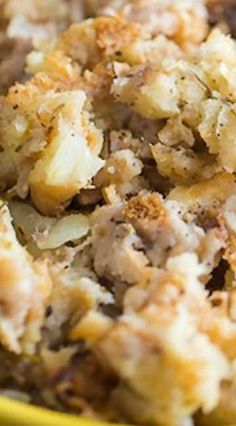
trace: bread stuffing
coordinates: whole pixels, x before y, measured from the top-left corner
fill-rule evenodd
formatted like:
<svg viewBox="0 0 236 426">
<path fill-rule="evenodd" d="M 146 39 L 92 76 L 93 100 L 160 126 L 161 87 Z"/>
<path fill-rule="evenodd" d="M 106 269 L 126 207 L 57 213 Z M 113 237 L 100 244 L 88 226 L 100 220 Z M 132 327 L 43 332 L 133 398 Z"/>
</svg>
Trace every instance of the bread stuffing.
<svg viewBox="0 0 236 426">
<path fill-rule="evenodd" d="M 0 127 L 0 394 L 61 412 L 116 423 L 150 426 L 225 426 L 236 422 L 236 73 L 236 45 L 232 1 L 208 0 L 136 0 L 24 1 L 2 0 L 0 4 L 2 29 L 0 41 L 3 51 L 0 68 Z"/>
</svg>

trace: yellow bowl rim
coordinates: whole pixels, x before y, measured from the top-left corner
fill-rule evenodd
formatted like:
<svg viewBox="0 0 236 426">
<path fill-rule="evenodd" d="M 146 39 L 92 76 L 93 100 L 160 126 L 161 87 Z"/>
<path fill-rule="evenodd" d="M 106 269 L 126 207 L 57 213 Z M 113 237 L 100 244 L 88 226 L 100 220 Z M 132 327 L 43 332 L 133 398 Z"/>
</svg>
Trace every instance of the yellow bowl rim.
<svg viewBox="0 0 236 426">
<path fill-rule="evenodd" d="M 70 415 L 35 406 L 27 403 L 21 402 L 2 396 L 0 396 L 0 422 L 1 426 L 111 426 L 116 424 L 93 419 L 86 418 L 81 416 Z M 120 423 L 119 426 L 123 426 Z"/>
</svg>

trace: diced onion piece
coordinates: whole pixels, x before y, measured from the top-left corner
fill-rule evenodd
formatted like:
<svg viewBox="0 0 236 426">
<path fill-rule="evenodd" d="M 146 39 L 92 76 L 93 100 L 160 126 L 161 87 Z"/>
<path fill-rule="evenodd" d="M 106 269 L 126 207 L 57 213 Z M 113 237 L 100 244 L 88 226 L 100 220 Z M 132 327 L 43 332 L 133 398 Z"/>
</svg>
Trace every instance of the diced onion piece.
<svg viewBox="0 0 236 426">
<path fill-rule="evenodd" d="M 86 236 L 89 230 L 89 223 L 88 219 L 85 215 L 79 214 L 72 214 L 61 219 L 51 227 L 47 235 L 41 235 L 37 242 L 38 247 L 43 250 L 48 249 L 53 249 L 57 248 L 61 246 L 69 241 L 74 241 L 79 239 L 82 237 Z"/>
<path fill-rule="evenodd" d="M 44 250 L 57 248 L 70 241 L 76 240 L 88 234 L 89 229 L 89 222 L 87 216 L 80 214 L 71 214 L 59 219 L 47 217 L 43 216 L 39 213 L 31 206 L 23 202 L 11 201 L 9 205 L 12 216 L 16 226 L 21 230 L 28 241 L 35 241 L 39 249 Z"/>
</svg>

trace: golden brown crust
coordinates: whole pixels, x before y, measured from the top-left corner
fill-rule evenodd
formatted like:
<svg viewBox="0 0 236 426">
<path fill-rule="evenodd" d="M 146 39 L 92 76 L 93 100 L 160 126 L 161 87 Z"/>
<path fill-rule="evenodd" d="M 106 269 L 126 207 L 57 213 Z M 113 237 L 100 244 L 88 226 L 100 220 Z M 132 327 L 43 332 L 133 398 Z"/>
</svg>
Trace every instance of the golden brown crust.
<svg viewBox="0 0 236 426">
<path fill-rule="evenodd" d="M 167 214 L 162 202 L 161 202 L 159 197 L 155 194 L 140 194 L 140 195 L 131 199 L 127 206 L 125 210 L 125 217 L 129 220 L 144 220 L 148 219 L 153 220 L 157 220 L 165 224 Z"/>
<path fill-rule="evenodd" d="M 160 2 L 153 0 L 129 0 L 128 2 L 123 0 L 108 0 L 101 3 L 90 1 L 90 7 L 89 12 L 95 15 L 104 14 L 123 17 L 130 21 L 139 22 L 146 29 L 154 35 L 160 34 L 164 34 L 176 41 L 185 49 L 189 49 L 198 44 L 204 39 L 207 33 L 207 13 L 204 1 L 179 1 L 173 2 L 166 0 Z"/>
</svg>

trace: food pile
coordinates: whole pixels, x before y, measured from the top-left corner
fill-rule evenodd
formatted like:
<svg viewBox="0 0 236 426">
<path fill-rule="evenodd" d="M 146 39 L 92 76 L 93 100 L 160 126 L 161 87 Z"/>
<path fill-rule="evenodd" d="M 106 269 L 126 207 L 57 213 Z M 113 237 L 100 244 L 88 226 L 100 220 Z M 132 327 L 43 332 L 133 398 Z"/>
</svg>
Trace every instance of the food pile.
<svg viewBox="0 0 236 426">
<path fill-rule="evenodd" d="M 23 1 L 18 11 L 18 2 L 1 0 L 3 43 L 21 46 L 21 70 L 6 80 L 6 61 L 2 60 L 0 67 L 0 87 L 8 93 L 0 98 L 0 366 L 0 394 L 57 410 L 115 422 L 162 426 L 223 425 L 236 421 L 236 46 L 233 16 L 234 2 L 194 0 L 151 0 Z M 62 32 L 74 20 L 78 21 Z"/>
</svg>

